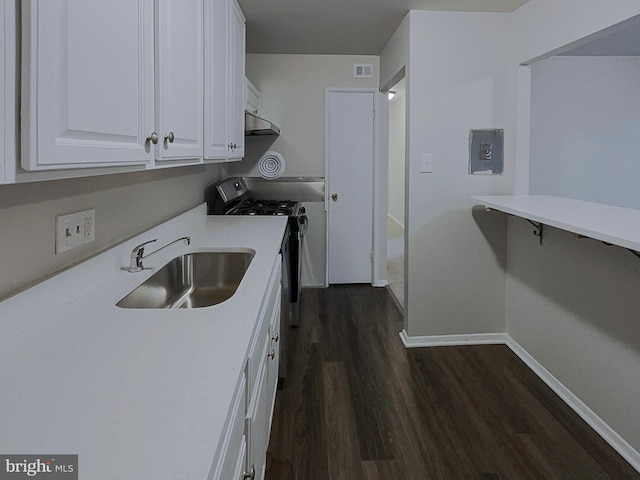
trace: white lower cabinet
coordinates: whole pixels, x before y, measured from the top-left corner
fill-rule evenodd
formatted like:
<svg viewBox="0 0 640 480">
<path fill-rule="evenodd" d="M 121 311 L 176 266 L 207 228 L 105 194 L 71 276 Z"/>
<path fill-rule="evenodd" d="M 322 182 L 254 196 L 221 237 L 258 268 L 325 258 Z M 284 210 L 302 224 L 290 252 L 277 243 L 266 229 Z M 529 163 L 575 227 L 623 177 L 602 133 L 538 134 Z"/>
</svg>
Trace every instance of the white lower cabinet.
<svg viewBox="0 0 640 480">
<path fill-rule="evenodd" d="M 270 427 L 269 396 L 268 373 L 268 356 L 269 339 L 266 338 L 261 353 L 259 372 L 252 390 L 252 394 L 247 413 L 245 432 L 247 432 L 248 444 L 248 452 L 246 466 L 251 480 L 256 479 L 260 480 L 264 478 L 266 465 L 266 452 L 268 445 Z"/>
<path fill-rule="evenodd" d="M 243 374 L 236 391 L 227 420 L 213 480 L 261 480 L 265 477 L 266 461 L 266 452 L 268 447 L 278 376 L 281 281 L 281 256 L 277 255 L 249 347 Z"/>
<path fill-rule="evenodd" d="M 227 421 L 225 431 L 222 442 L 221 460 L 218 464 L 214 478 L 221 480 L 243 478 L 237 474 L 238 464 L 238 460 L 241 456 L 244 459 L 246 455 L 246 438 L 244 433 L 245 427 L 246 405 L 246 378 L 243 374 L 238 384 Z M 244 470 L 244 461 L 241 469 Z"/>
</svg>

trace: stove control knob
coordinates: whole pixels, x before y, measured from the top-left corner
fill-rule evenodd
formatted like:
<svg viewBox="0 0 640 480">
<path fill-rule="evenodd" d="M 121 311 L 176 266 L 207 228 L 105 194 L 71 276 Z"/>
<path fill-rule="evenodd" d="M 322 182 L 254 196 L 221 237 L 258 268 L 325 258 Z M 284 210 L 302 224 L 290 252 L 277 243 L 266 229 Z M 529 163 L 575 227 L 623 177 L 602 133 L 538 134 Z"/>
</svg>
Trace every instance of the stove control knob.
<svg viewBox="0 0 640 480">
<path fill-rule="evenodd" d="M 338 195 L 337 193 L 333 193 L 331 196 L 331 198 L 334 202 L 338 200 Z"/>
</svg>

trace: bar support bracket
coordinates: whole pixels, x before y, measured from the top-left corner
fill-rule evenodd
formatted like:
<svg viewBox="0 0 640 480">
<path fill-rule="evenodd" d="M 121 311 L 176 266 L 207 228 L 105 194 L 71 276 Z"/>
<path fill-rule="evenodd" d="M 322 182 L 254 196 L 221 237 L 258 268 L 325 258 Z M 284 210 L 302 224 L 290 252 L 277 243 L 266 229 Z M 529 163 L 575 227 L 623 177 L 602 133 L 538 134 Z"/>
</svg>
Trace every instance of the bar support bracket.
<svg viewBox="0 0 640 480">
<path fill-rule="evenodd" d="M 542 245 L 543 240 L 544 224 L 540 223 L 536 223 L 528 219 L 524 219 L 528 222 L 533 226 L 534 226 L 535 230 L 533 231 L 533 235 L 539 238 L 539 244 Z"/>
</svg>

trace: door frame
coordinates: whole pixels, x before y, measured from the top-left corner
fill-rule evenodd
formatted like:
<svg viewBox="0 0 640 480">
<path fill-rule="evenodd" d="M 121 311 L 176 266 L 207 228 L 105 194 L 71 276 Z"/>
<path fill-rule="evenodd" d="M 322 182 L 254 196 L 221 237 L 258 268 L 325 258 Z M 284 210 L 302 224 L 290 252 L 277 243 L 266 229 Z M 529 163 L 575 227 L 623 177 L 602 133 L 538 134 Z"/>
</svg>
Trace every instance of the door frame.
<svg viewBox="0 0 640 480">
<path fill-rule="evenodd" d="M 387 201 L 388 189 L 386 172 L 388 168 L 388 104 L 384 95 L 377 88 L 337 87 L 326 87 L 325 92 L 325 194 L 324 204 L 326 223 L 325 287 L 329 287 L 329 255 L 330 241 L 329 237 L 330 213 L 329 206 L 330 186 L 330 141 L 329 137 L 330 117 L 330 94 L 335 93 L 369 93 L 373 95 L 374 105 L 373 150 L 372 179 L 373 179 L 371 204 L 372 225 L 373 225 L 371 250 L 373 254 L 373 259 L 371 263 L 371 284 L 376 287 L 383 287 L 387 285 L 386 264 L 386 233 Z"/>
</svg>

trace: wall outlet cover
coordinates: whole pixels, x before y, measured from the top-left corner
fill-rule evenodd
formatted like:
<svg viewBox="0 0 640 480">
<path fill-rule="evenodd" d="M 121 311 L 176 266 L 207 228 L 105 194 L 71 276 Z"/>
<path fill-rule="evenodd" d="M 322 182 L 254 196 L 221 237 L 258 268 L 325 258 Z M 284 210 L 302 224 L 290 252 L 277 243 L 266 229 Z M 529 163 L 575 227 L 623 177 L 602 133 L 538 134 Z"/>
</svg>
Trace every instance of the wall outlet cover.
<svg viewBox="0 0 640 480">
<path fill-rule="evenodd" d="M 56 216 L 56 254 L 59 254 L 95 240 L 95 209 L 92 209 L 64 215 Z"/>
</svg>

